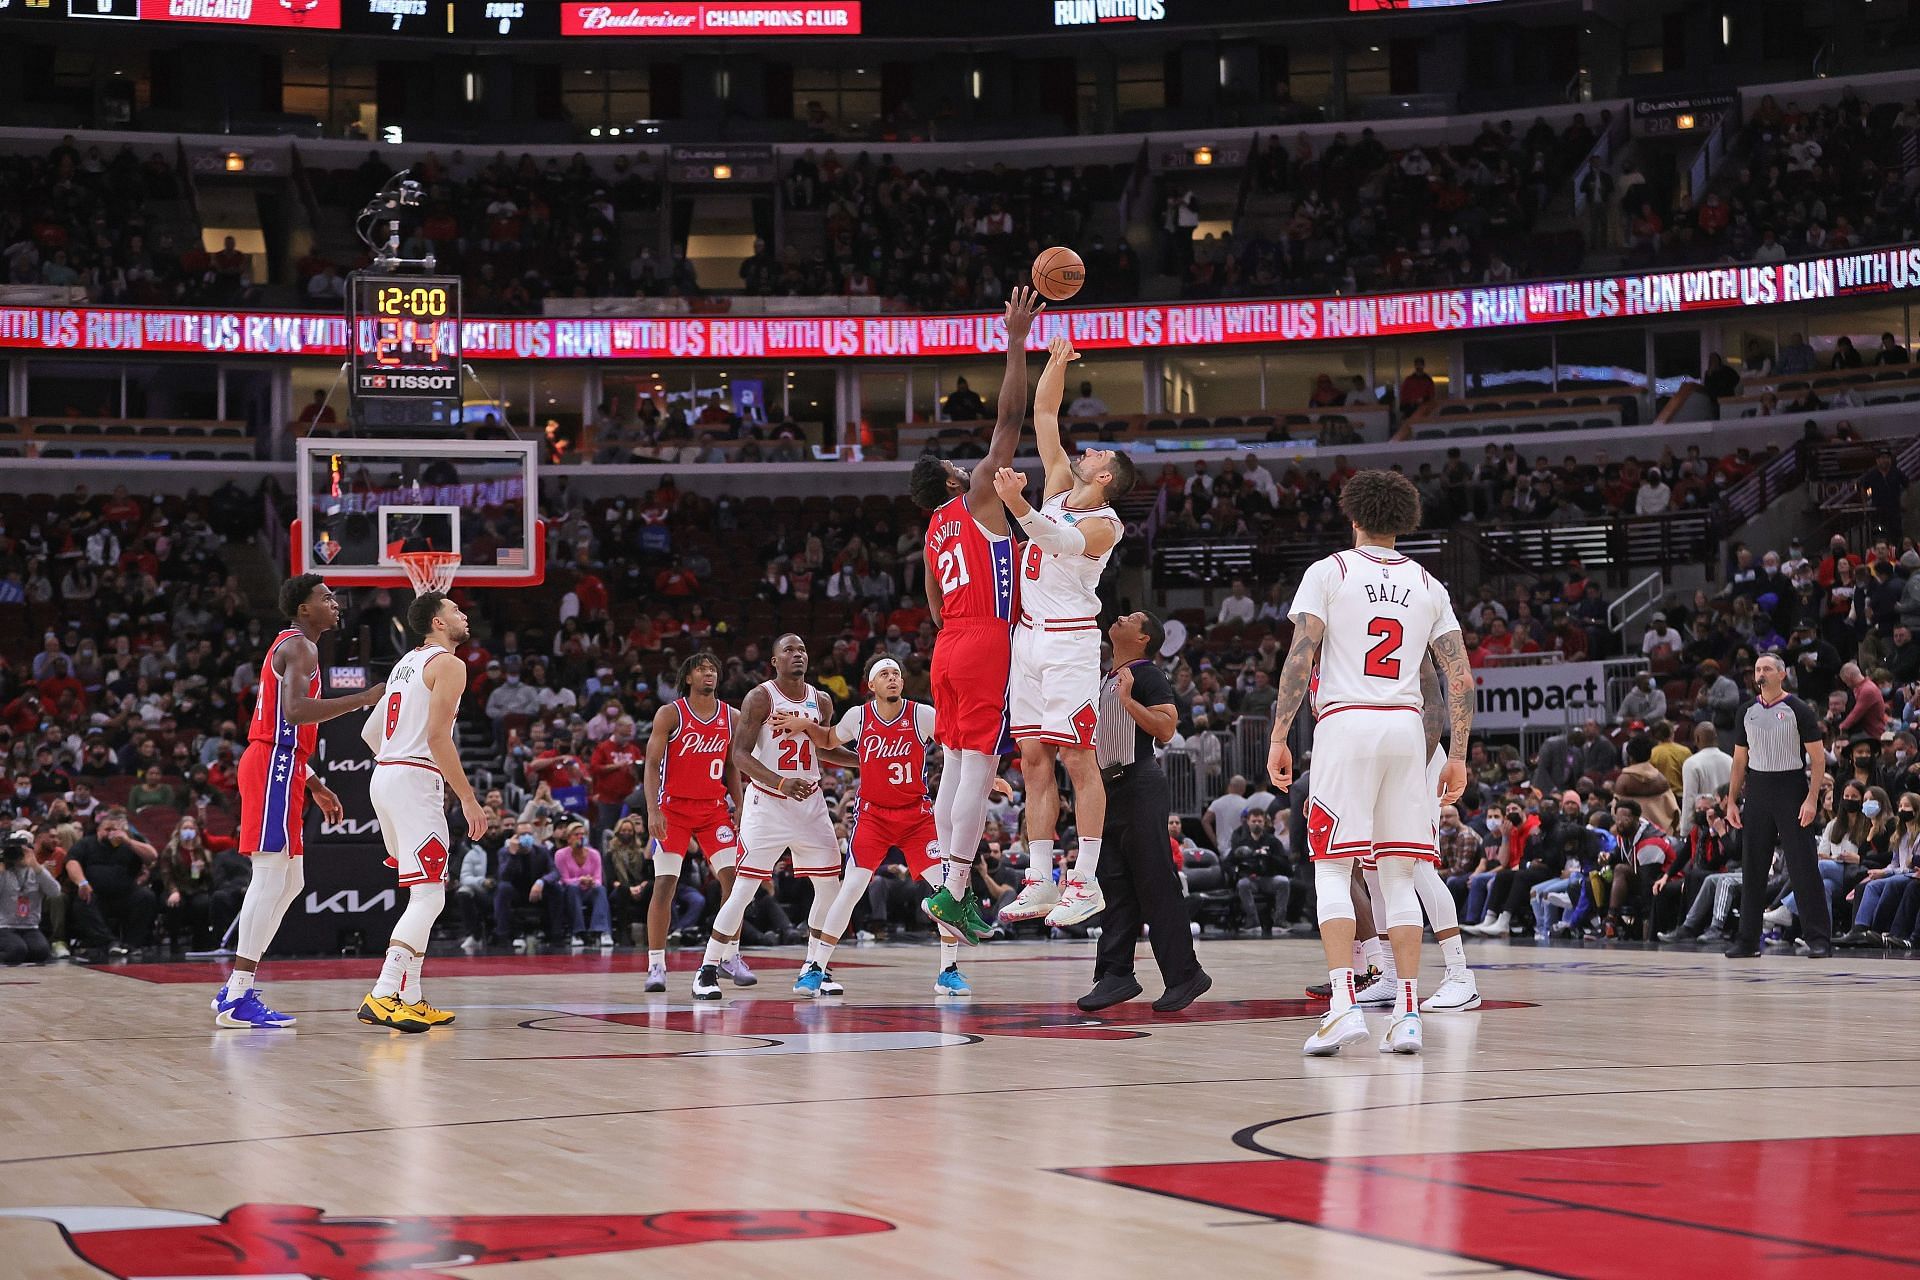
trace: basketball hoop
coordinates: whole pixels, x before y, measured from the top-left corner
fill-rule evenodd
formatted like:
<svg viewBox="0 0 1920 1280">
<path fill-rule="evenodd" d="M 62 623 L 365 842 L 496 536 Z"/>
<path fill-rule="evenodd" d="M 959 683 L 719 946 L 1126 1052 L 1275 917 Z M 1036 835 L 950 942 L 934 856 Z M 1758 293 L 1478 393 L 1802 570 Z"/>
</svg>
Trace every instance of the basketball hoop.
<svg viewBox="0 0 1920 1280">
<path fill-rule="evenodd" d="M 461 553 L 445 551 L 401 551 L 393 556 L 402 565 L 412 586 L 416 597 L 430 590 L 445 594 L 451 588 L 461 562 Z"/>
</svg>

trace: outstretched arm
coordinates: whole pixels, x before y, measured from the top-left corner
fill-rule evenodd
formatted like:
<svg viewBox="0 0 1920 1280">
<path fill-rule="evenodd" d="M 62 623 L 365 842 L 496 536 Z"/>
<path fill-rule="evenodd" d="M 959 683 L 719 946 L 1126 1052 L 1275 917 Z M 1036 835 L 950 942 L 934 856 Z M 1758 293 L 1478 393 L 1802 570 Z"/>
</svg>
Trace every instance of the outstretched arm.
<svg viewBox="0 0 1920 1280">
<path fill-rule="evenodd" d="M 830 743 L 817 750 L 817 757 L 823 764 L 844 768 L 858 768 L 859 762 L 857 754 L 843 746 Z M 832 723 L 834 707 L 832 696 L 824 690 L 816 690 L 821 705 L 823 720 Z"/>
<path fill-rule="evenodd" d="M 1466 786 L 1465 756 L 1471 731 L 1475 699 L 1473 674 L 1459 630 L 1450 630 L 1434 639 L 1430 648 L 1445 688 L 1449 722 L 1448 759 L 1442 770 L 1440 789 L 1442 802 L 1450 804 L 1458 800 Z"/>
<path fill-rule="evenodd" d="M 1049 361 L 1039 380 L 1035 395 L 1034 417 L 1037 449 L 1045 470 L 1045 497 L 1070 489 L 1073 483 L 1070 461 L 1061 441 L 1058 414 L 1063 392 L 1067 365 L 1080 357 L 1066 337 L 1057 337 L 1049 344 Z"/>
<path fill-rule="evenodd" d="M 275 653 L 276 674 L 279 678 L 279 712 L 287 722 L 296 726 L 320 723 L 349 712 L 373 706 L 385 693 L 384 681 L 360 693 L 334 698 L 317 699 L 308 697 L 305 692 L 317 669 L 317 647 L 303 637 L 293 637 Z"/>
<path fill-rule="evenodd" d="M 1034 543 L 1046 551 L 1062 555 L 1103 555 L 1117 545 L 1123 528 L 1115 519 L 1100 518 L 1071 523 L 1030 505 L 1024 497 L 1025 475 L 1011 468 L 1002 468 L 995 477 L 995 488 L 1002 502 Z"/>
<path fill-rule="evenodd" d="M 977 517 L 998 515 L 998 503 L 993 490 L 993 475 L 1001 468 L 1012 464 L 1026 414 L 1028 365 L 1025 345 L 1033 320 L 1045 307 L 1031 286 L 1019 286 L 1014 289 L 1006 310 L 1007 348 L 1006 369 L 1000 389 L 996 422 L 985 459 L 973 470 L 969 483 L 968 508 Z"/>
</svg>

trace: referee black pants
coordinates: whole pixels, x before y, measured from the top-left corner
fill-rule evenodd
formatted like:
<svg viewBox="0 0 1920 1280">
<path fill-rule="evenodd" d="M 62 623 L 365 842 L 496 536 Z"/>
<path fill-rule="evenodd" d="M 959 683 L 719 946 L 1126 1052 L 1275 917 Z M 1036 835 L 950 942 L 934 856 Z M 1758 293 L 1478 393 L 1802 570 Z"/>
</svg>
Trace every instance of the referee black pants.
<svg viewBox="0 0 1920 1280">
<path fill-rule="evenodd" d="M 1819 874 L 1813 827 L 1799 824 L 1799 811 L 1808 796 L 1808 779 L 1801 772 L 1771 773 L 1748 771 L 1742 806 L 1743 833 L 1740 941 L 1758 948 L 1762 933 L 1762 917 L 1766 909 L 1768 875 L 1774 848 L 1781 847 L 1786 872 L 1795 894 L 1802 938 L 1811 946 L 1831 943 L 1831 915 L 1825 884 Z"/>
<path fill-rule="evenodd" d="M 1150 926 L 1150 945 L 1165 985 L 1171 987 L 1192 979 L 1201 969 L 1192 944 L 1187 912 L 1171 854 L 1167 828 L 1171 804 L 1167 778 L 1156 761 L 1133 764 L 1106 778 L 1107 808 L 1097 878 L 1105 900 L 1094 978 L 1131 974 L 1142 924 Z"/>
</svg>

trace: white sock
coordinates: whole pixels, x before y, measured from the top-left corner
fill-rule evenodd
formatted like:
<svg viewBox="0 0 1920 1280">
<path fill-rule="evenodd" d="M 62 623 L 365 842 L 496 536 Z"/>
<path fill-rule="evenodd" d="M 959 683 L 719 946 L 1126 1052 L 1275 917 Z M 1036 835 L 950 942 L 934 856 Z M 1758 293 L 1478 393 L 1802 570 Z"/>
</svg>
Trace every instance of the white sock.
<svg viewBox="0 0 1920 1280">
<path fill-rule="evenodd" d="M 951 896 L 963 902 L 971 889 L 971 877 L 974 861 L 950 856 L 945 863 L 943 879 L 942 883 Z"/>
<path fill-rule="evenodd" d="M 1355 977 L 1353 968 L 1337 968 L 1329 971 L 1331 1010 L 1336 1013 L 1343 1012 L 1354 1005 L 1354 983 Z"/>
<path fill-rule="evenodd" d="M 806 950 L 806 963 L 811 964 L 816 962 L 821 940 L 809 934 Z"/>
<path fill-rule="evenodd" d="M 1398 996 L 1395 1008 L 1396 1014 L 1411 1013 L 1418 1013 L 1417 978 L 1405 978 L 1398 980 Z"/>
<path fill-rule="evenodd" d="M 403 976 L 400 994 L 403 1001 L 410 1004 L 417 1004 L 425 1000 L 421 983 L 421 973 L 424 957 L 416 954 L 408 960 Z"/>
<path fill-rule="evenodd" d="M 710 934 L 709 940 L 706 946 L 703 958 L 703 965 L 717 965 L 722 962 L 726 955 L 727 943 L 720 940 Z"/>
<path fill-rule="evenodd" d="M 1457 934 L 1440 942 L 1439 947 L 1445 962 L 1446 972 L 1449 977 L 1465 972 L 1468 968 L 1462 941 Z"/>
<path fill-rule="evenodd" d="M 837 944 L 823 938 L 817 942 L 814 949 L 816 961 L 824 969 L 830 962 L 831 956 Z"/>
<path fill-rule="evenodd" d="M 386 998 L 395 996 L 400 992 L 409 960 L 413 954 L 406 946 L 393 945 L 388 948 L 380 974 L 371 994 L 376 998 Z"/>
<path fill-rule="evenodd" d="M 1376 937 L 1365 940 L 1361 945 L 1363 956 L 1367 964 L 1390 978 L 1393 976 L 1393 964 L 1391 952 L 1382 939 Z"/>
<path fill-rule="evenodd" d="M 666 953 L 664 949 L 655 950 L 649 949 L 648 954 L 649 967 L 658 966 L 664 967 L 666 962 Z"/>
<path fill-rule="evenodd" d="M 235 969 L 228 976 L 226 983 L 226 994 L 228 999 L 236 999 L 255 986 L 255 972 Z"/>
<path fill-rule="evenodd" d="M 737 936 L 724 944 L 722 960 L 731 960 L 739 956 L 742 944 L 741 937 Z"/>
<path fill-rule="evenodd" d="M 957 965 L 957 958 L 959 950 L 959 942 L 952 940 L 943 930 L 940 945 L 940 967 L 942 971 Z"/>
<path fill-rule="evenodd" d="M 1074 876 L 1086 883 L 1094 880 L 1101 851 L 1102 837 L 1082 837 L 1079 842 L 1074 865 Z"/>
<path fill-rule="evenodd" d="M 1351 947 L 1351 967 L 1358 972 L 1367 968 L 1367 950 L 1361 941 L 1356 940 Z"/>
<path fill-rule="evenodd" d="M 1053 866 L 1055 851 L 1055 841 L 1051 839 L 1033 840 L 1029 842 L 1029 867 L 1024 875 L 1027 881 L 1052 881 L 1054 877 Z"/>
</svg>

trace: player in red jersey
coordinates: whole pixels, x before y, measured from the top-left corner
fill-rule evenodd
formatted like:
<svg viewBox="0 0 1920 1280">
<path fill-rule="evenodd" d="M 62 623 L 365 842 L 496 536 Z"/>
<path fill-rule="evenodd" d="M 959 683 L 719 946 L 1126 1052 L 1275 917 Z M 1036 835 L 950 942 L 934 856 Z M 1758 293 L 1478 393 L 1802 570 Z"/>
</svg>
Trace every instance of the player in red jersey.
<svg viewBox="0 0 1920 1280">
<path fill-rule="evenodd" d="M 945 874 L 934 814 L 925 779 L 927 745 L 938 737 L 939 723 L 935 708 L 903 698 L 904 677 L 898 661 L 884 654 L 873 661 L 866 676 L 873 700 L 848 709 L 836 725 L 826 726 L 798 714 L 782 714 L 773 721 L 776 732 L 806 732 L 822 750 L 845 745 L 857 752 L 860 771 L 859 797 L 850 841 L 853 861 L 823 925 L 816 958 L 803 972 L 794 989 L 803 994 L 818 994 L 831 956 L 871 880 L 892 850 L 900 850 L 910 874 L 940 884 Z M 956 965 L 962 930 L 936 919 L 941 939 L 940 965 L 935 982 L 936 994 L 968 995 L 971 990 Z"/>
<path fill-rule="evenodd" d="M 970 473 L 949 461 L 930 456 L 918 460 L 909 489 L 915 503 L 932 514 L 924 546 L 927 600 L 938 633 L 931 672 L 938 739 L 946 754 L 933 816 L 946 861 L 943 887 L 927 901 L 931 916 L 960 930 L 961 939 L 970 946 L 988 931 L 969 890 L 973 861 L 985 828 L 988 797 L 1000 769 L 999 755 L 1006 732 L 1006 702 L 1014 611 L 1014 550 L 1005 509 L 994 488 L 995 473 L 1012 463 L 1026 411 L 1027 373 L 1025 343 L 1035 317 L 1045 308 L 1032 288 L 1016 287 L 1006 308 L 1007 360 L 989 452 Z"/>
<path fill-rule="evenodd" d="M 717 696 L 721 665 L 715 653 L 704 650 L 692 654 L 680 667 L 677 682 L 686 696 L 657 710 L 646 750 L 643 778 L 655 875 L 647 918 L 649 966 L 645 989 L 650 992 L 666 990 L 666 941 L 678 880 L 690 842 L 695 840 L 718 876 L 723 900 L 732 890 L 738 854 L 737 819 L 742 803 L 741 784 L 730 757 L 734 710 Z M 740 957 L 732 955 L 721 968 L 737 985 L 750 986 L 757 980 Z"/>
<path fill-rule="evenodd" d="M 239 913 L 236 957 L 229 976 L 213 1000 L 216 1025 L 223 1027 L 286 1027 L 296 1020 L 267 1008 L 254 986 L 254 974 L 286 911 L 303 888 L 302 838 L 306 796 L 310 793 L 329 822 L 343 816 L 340 801 L 308 767 L 320 722 L 376 704 L 384 694 L 384 682 L 358 694 L 322 700 L 316 640 L 338 625 L 341 607 L 321 576 L 307 573 L 284 582 L 278 604 L 290 624 L 273 639 L 262 662 L 257 700 L 238 772 L 241 807 L 238 851 L 252 859 L 252 875 Z"/>
</svg>

